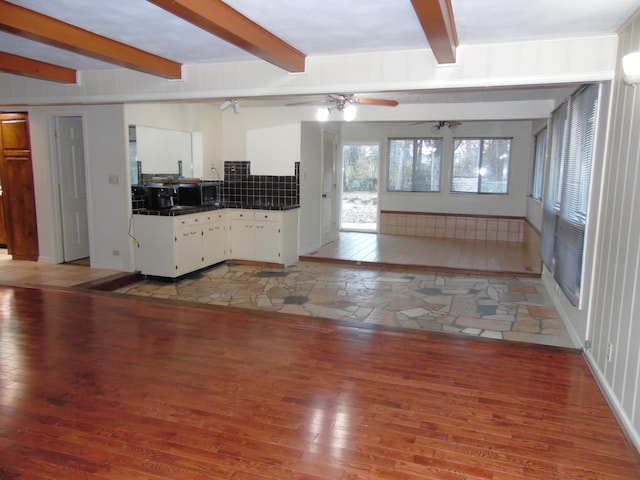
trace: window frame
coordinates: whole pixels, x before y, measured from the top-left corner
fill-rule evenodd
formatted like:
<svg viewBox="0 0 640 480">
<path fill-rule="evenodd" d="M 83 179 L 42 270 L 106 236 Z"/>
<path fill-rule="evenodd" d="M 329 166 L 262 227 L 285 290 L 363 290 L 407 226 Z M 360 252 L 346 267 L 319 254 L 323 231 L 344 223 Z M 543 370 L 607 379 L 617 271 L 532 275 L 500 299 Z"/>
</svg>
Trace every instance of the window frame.
<svg viewBox="0 0 640 480">
<path fill-rule="evenodd" d="M 450 192 L 454 194 L 489 195 L 509 195 L 511 171 L 511 165 L 513 141 L 513 137 L 454 137 L 452 143 L 451 169 Z M 507 163 L 508 167 L 506 182 L 506 190 L 503 192 L 485 192 L 481 191 L 482 180 L 482 176 L 480 172 L 482 168 L 482 162 L 484 150 L 484 141 L 493 141 L 495 140 L 505 140 L 509 141 L 509 158 Z M 456 142 L 461 141 L 468 141 L 470 140 L 477 140 L 481 141 L 479 150 L 480 154 L 479 162 L 477 167 L 478 173 L 477 177 L 478 181 L 477 186 L 477 191 L 463 191 L 454 189 L 454 183 L 455 177 L 454 173 L 455 165 L 455 158 Z"/>
<path fill-rule="evenodd" d="M 387 140 L 387 154 L 385 187 L 387 193 L 440 193 L 442 190 L 442 173 L 444 137 L 389 137 Z M 426 141 L 439 143 L 438 147 L 439 153 L 437 172 L 437 190 L 419 190 L 415 188 L 416 184 L 417 161 L 420 159 L 417 155 L 418 150 L 417 145 L 417 141 Z M 397 189 L 391 188 L 390 182 L 391 176 L 392 158 L 391 154 L 393 141 L 413 141 L 412 163 L 411 174 L 411 190 L 403 189 Z"/>
<path fill-rule="evenodd" d="M 542 202 L 544 190 L 544 174 L 545 170 L 547 146 L 548 132 L 548 128 L 545 126 L 534 135 L 534 151 L 530 192 L 530 197 L 540 203 Z"/>
</svg>

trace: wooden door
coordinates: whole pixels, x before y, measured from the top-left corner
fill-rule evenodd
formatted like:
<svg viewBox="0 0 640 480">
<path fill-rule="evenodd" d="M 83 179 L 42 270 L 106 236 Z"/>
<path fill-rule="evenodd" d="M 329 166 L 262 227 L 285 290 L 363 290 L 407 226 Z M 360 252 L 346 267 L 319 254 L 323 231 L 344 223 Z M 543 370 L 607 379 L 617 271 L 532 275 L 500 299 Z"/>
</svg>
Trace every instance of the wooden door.
<svg viewBox="0 0 640 480">
<path fill-rule="evenodd" d="M 29 260 L 36 261 L 39 254 L 32 164 L 28 122 L 28 115 L 24 113 L 1 113 L 0 118 L 0 175 L 2 179 L 3 201 L 7 239 L 7 247 L 14 260 Z"/>
</svg>

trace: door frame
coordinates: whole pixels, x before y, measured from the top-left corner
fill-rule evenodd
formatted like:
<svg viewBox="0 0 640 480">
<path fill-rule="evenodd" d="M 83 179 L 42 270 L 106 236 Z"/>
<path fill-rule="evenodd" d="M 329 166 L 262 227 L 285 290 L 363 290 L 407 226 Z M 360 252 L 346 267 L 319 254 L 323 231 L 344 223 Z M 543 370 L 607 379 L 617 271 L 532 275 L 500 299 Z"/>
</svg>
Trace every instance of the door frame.
<svg viewBox="0 0 640 480">
<path fill-rule="evenodd" d="M 71 117 L 76 117 L 81 118 L 83 137 L 83 148 L 85 167 L 85 184 L 87 195 L 87 218 L 89 245 L 89 258 L 91 259 L 93 255 L 93 248 L 91 206 L 91 199 L 89 163 L 87 162 L 88 154 L 86 137 L 87 127 L 85 114 L 81 112 L 66 112 L 50 115 L 48 123 L 49 133 L 49 149 L 50 161 L 53 220 L 55 248 L 54 249 L 54 262 L 59 264 L 65 262 L 64 255 L 61 201 L 60 180 L 60 168 L 58 154 L 58 144 L 56 128 L 58 118 Z"/>
</svg>

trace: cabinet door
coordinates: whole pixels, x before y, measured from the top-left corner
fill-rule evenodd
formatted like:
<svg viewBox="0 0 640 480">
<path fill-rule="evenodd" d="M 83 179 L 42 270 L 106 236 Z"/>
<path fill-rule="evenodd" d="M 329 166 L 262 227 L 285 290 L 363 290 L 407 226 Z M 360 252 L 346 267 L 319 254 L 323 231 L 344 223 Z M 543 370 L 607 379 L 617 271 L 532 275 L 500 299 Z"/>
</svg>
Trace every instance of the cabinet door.
<svg viewBox="0 0 640 480">
<path fill-rule="evenodd" d="M 202 230 L 199 225 L 188 225 L 182 227 L 176 228 L 175 241 L 175 249 L 176 275 L 180 275 L 202 268 L 203 264 L 202 251 Z"/>
<path fill-rule="evenodd" d="M 273 263 L 282 263 L 281 254 L 282 237 L 281 236 L 280 222 L 276 221 L 255 221 L 256 255 L 256 260 Z"/>
<path fill-rule="evenodd" d="M 224 261 L 227 257 L 227 250 L 228 244 L 226 222 L 222 221 L 213 221 L 202 225 L 203 235 L 203 251 L 204 265 L 207 266 Z"/>
<path fill-rule="evenodd" d="M 241 260 L 256 260 L 255 249 L 255 230 L 253 220 L 233 220 L 229 223 L 231 228 L 230 235 L 230 258 Z"/>
<path fill-rule="evenodd" d="M 169 217 L 138 215 L 133 215 L 132 221 L 133 233 L 136 240 L 136 246 L 134 250 L 135 268 L 144 274 L 165 277 L 175 277 L 175 232 L 173 219 Z"/>
<path fill-rule="evenodd" d="M 0 118 L 0 174 L 2 182 L 5 223 L 7 230 L 7 247 L 14 260 L 23 260 L 38 261 L 39 251 L 32 161 L 29 132 L 28 117 L 26 113 L 1 113 Z"/>
</svg>

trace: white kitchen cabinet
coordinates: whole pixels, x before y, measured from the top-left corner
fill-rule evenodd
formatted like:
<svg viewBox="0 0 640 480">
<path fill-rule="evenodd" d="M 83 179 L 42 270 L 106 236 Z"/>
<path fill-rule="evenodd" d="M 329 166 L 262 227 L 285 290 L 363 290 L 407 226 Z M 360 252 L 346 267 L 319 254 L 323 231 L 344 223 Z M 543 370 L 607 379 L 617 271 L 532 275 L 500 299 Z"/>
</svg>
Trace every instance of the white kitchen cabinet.
<svg viewBox="0 0 640 480">
<path fill-rule="evenodd" d="M 229 257 L 234 259 L 243 260 L 256 260 L 255 249 L 255 221 L 254 210 L 231 210 L 229 213 L 229 225 L 230 229 L 229 238 Z"/>
<path fill-rule="evenodd" d="M 298 260 L 298 209 L 283 211 L 261 210 L 230 210 L 229 216 L 230 230 L 230 258 L 238 260 L 246 260 L 289 265 Z"/>
<path fill-rule="evenodd" d="M 202 224 L 203 236 L 203 261 L 205 265 L 212 265 L 224 261 L 228 258 L 228 247 L 229 243 L 228 236 L 228 214 L 226 210 L 212 211 L 206 223 Z"/>
<path fill-rule="evenodd" d="M 203 266 L 202 240 L 203 236 L 202 231 L 199 225 L 195 224 L 181 227 L 175 229 L 174 257 L 175 267 L 175 276 L 179 276 L 197 270 Z"/>
<path fill-rule="evenodd" d="M 172 278 L 230 259 L 289 265 L 298 260 L 298 209 L 283 211 L 236 209 L 224 209 L 177 216 L 133 215 L 132 224 L 132 233 L 137 242 L 134 252 L 135 268 L 144 274 Z"/>
<path fill-rule="evenodd" d="M 174 216 L 133 215 L 132 230 L 137 243 L 134 253 L 136 269 L 147 275 L 167 277 L 174 278 L 211 265 L 226 260 L 228 251 L 227 220 L 226 211 L 212 211 L 208 212 Z"/>
</svg>

